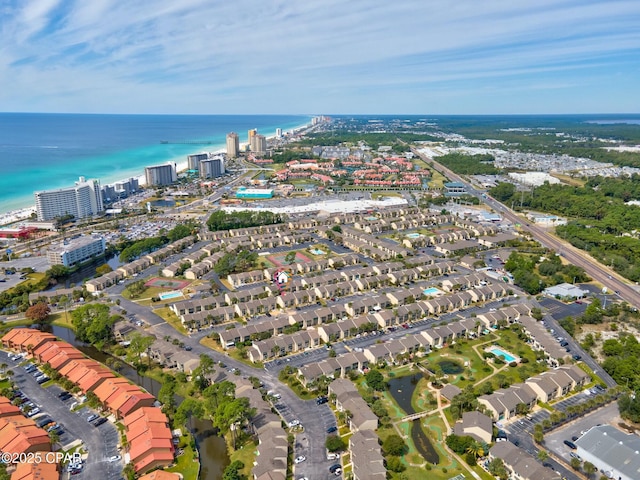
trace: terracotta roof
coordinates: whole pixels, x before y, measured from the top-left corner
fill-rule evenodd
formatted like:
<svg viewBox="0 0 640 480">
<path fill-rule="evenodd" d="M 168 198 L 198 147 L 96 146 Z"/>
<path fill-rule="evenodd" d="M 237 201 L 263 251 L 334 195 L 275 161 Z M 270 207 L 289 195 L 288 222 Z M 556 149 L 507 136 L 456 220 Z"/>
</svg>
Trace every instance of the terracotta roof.
<svg viewBox="0 0 640 480">
<path fill-rule="evenodd" d="M 42 463 L 19 463 L 16 469 L 11 476 L 11 480 L 51 480 L 59 478 L 58 468 L 58 464 L 54 463 L 40 462 Z"/>
<path fill-rule="evenodd" d="M 139 478 L 139 480 L 178 480 L 181 478 L 178 474 L 161 470 L 157 470 Z"/>
<path fill-rule="evenodd" d="M 167 466 L 173 463 L 174 458 L 173 453 L 166 451 L 160 452 L 151 452 L 140 460 L 134 464 L 134 468 L 137 473 L 139 473 L 147 471 L 158 466 Z"/>
<path fill-rule="evenodd" d="M 126 392 L 114 400 L 111 405 L 111 408 L 117 412 L 119 416 L 124 416 L 144 406 L 152 406 L 155 401 L 155 397 L 146 392 L 141 392 Z"/>
</svg>

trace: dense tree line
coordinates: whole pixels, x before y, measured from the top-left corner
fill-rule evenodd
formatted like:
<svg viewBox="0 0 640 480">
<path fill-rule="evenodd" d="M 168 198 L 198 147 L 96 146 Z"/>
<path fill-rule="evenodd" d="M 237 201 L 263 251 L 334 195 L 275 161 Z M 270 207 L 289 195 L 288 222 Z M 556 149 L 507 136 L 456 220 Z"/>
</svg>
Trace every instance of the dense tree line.
<svg viewBox="0 0 640 480">
<path fill-rule="evenodd" d="M 608 339 L 603 342 L 602 353 L 606 356 L 602 366 L 607 373 L 612 376 L 617 383 L 623 386 L 628 386 L 631 390 L 635 391 L 640 388 L 640 343 L 633 335 L 620 333 L 619 339 Z"/>
<path fill-rule="evenodd" d="M 112 325 L 122 317 L 115 315 L 110 315 L 109 306 L 103 304 L 89 303 L 78 308 L 71 312 L 72 321 L 75 331 L 76 338 L 84 342 L 94 345 L 100 349 L 113 341 Z"/>
<path fill-rule="evenodd" d="M 232 252 L 227 253 L 218 261 L 214 267 L 214 270 L 219 276 L 224 277 L 231 273 L 238 273 L 252 270 L 257 266 L 258 254 L 255 252 L 251 252 L 247 250 L 242 250 L 238 253 Z"/>
<path fill-rule="evenodd" d="M 630 234 L 640 229 L 640 207 L 624 204 L 630 200 L 640 198 L 640 175 L 629 178 L 595 178 L 590 180 L 582 187 L 546 184 L 536 188 L 531 192 L 516 192 L 514 185 L 503 183 L 491 190 L 491 195 L 508 205 L 552 213 L 568 217 L 570 220 L 567 225 L 560 225 L 555 229 L 558 235 L 576 247 L 586 251 L 601 262 L 612 267 L 620 274 L 634 281 L 640 281 L 640 239 Z"/>
<path fill-rule="evenodd" d="M 437 162 L 445 166 L 454 172 L 461 175 L 493 175 L 500 174 L 501 170 L 493 165 L 495 158 L 491 155 L 487 154 L 477 155 L 469 155 L 458 153 L 450 153 L 436 158 Z"/>
<path fill-rule="evenodd" d="M 505 264 L 505 269 L 510 272 L 513 276 L 514 283 L 520 287 L 528 293 L 533 295 L 539 293 L 548 286 L 555 285 L 566 282 L 570 283 L 581 282 L 585 282 L 590 280 L 582 268 L 571 264 L 566 265 L 562 264 L 560 257 L 553 254 L 548 255 L 541 263 L 539 255 L 529 255 L 516 252 L 512 252 Z"/>
<path fill-rule="evenodd" d="M 207 225 L 210 231 L 215 231 L 232 229 L 245 228 L 282 223 L 285 219 L 282 215 L 266 212 L 241 211 L 237 212 L 229 213 L 220 210 L 213 212 L 207 222 Z"/>
<path fill-rule="evenodd" d="M 338 146 L 343 144 L 356 147 L 362 142 L 376 152 L 380 146 L 391 146 L 395 153 L 399 153 L 407 151 L 409 147 L 401 143 L 399 140 L 409 143 L 420 141 L 438 141 L 438 138 L 428 134 L 422 133 L 365 133 L 353 132 L 336 131 L 332 132 L 313 133 L 309 134 L 303 139 L 292 144 L 292 146 L 304 146 L 309 147 L 321 145 L 322 146 Z"/>
</svg>

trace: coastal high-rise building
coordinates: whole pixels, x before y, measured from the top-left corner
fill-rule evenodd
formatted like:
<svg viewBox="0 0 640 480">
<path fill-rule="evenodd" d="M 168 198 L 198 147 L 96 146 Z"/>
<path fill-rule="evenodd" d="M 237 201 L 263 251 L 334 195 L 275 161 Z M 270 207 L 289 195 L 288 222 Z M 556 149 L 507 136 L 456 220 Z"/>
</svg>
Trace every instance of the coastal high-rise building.
<svg viewBox="0 0 640 480">
<path fill-rule="evenodd" d="M 250 129 L 248 132 L 248 143 L 250 146 L 253 137 L 258 134 L 258 130 L 256 129 Z"/>
<path fill-rule="evenodd" d="M 264 155 L 267 150 L 267 144 L 265 135 L 256 134 L 251 138 L 250 147 L 251 152 L 253 152 L 258 155 Z"/>
<path fill-rule="evenodd" d="M 188 170 L 199 171 L 200 167 L 200 162 L 209 158 L 209 154 L 204 152 L 198 154 L 188 155 L 187 159 L 188 161 Z"/>
<path fill-rule="evenodd" d="M 163 186 L 170 185 L 177 181 L 177 167 L 175 162 L 168 162 L 167 164 L 147 167 L 145 169 L 145 178 L 147 187 L 154 186 Z"/>
<path fill-rule="evenodd" d="M 120 199 L 125 198 L 139 190 L 139 183 L 138 178 L 132 177 L 128 179 L 116 182 L 112 184 L 105 185 L 101 187 L 102 198 L 104 203 L 110 203 Z"/>
<path fill-rule="evenodd" d="M 84 177 L 80 177 L 79 181 L 72 187 L 34 192 L 36 207 L 38 221 L 46 221 L 53 220 L 60 217 L 71 215 L 76 219 L 88 217 L 99 214 L 104 210 L 100 185 L 98 180 L 92 180 L 86 181 Z"/>
<path fill-rule="evenodd" d="M 238 133 L 232 132 L 227 135 L 226 140 L 226 149 L 228 158 L 236 158 L 240 151 L 240 147 L 239 138 Z"/>
<path fill-rule="evenodd" d="M 278 138 L 282 138 L 282 130 L 281 128 L 277 128 L 276 131 L 276 137 Z"/>
<path fill-rule="evenodd" d="M 200 162 L 200 178 L 206 179 L 220 177 L 225 173 L 224 160 L 222 157 L 214 157 Z"/>
</svg>

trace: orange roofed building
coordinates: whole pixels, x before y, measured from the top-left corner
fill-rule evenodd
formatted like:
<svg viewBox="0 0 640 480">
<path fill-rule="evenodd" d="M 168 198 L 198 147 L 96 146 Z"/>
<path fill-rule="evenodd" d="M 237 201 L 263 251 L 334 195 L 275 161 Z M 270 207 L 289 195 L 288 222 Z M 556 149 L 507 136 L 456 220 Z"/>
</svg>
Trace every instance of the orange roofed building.
<svg viewBox="0 0 640 480">
<path fill-rule="evenodd" d="M 11 480 L 57 480 L 60 478 L 58 470 L 58 464 L 54 463 L 40 462 L 42 463 L 19 463 L 16 469 L 11 476 Z"/>
<path fill-rule="evenodd" d="M 22 414 L 19 408 L 11 403 L 9 399 L 5 397 L 0 397 L 0 418 L 5 417 L 10 417 L 15 415 Z"/>
<path fill-rule="evenodd" d="M 161 470 L 157 470 L 148 474 L 147 474 L 140 477 L 139 480 L 178 480 L 181 478 L 178 474 Z"/>
<path fill-rule="evenodd" d="M 18 328 L 10 331 L 2 337 L 2 343 L 5 347 L 14 349 L 23 352 L 29 352 L 30 348 L 33 351 L 45 343 L 56 341 L 57 337 L 52 334 L 33 329 L 23 328 Z"/>
<path fill-rule="evenodd" d="M 58 370 L 68 362 L 73 359 L 79 359 L 85 356 L 73 346 L 66 342 L 62 341 L 57 341 L 55 342 L 47 342 L 34 350 L 34 358 L 41 363 L 49 363 L 52 368 Z"/>
<path fill-rule="evenodd" d="M 25 417 L 20 413 L 14 414 L 16 415 L 0 417 L 0 452 L 18 453 L 45 452 L 50 451 L 50 443 L 48 434 L 42 429 L 36 426 L 33 420 Z M 6 397 L 0 397 L 5 405 Z"/>
<path fill-rule="evenodd" d="M 123 421 L 126 428 L 126 435 L 129 446 L 129 458 L 137 473 L 144 473 L 154 468 L 171 465 L 174 459 L 174 446 L 171 433 L 166 415 L 158 407 L 141 407 L 131 414 L 126 416 Z"/>
</svg>

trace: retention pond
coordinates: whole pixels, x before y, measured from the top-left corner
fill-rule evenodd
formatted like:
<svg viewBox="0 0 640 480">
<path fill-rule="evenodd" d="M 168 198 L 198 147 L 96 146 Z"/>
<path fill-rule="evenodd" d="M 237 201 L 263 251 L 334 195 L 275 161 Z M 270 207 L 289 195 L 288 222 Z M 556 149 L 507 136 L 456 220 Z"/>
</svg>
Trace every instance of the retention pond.
<svg viewBox="0 0 640 480">
<path fill-rule="evenodd" d="M 388 382 L 391 395 L 399 406 L 408 415 L 416 413 L 411 403 L 412 396 L 420 379 L 422 378 L 422 374 L 416 374 L 392 379 Z M 423 457 L 428 462 L 435 465 L 439 463 L 439 457 L 430 440 L 425 433 L 421 425 L 421 419 L 412 421 L 411 436 L 414 444 L 417 450 Z"/>
</svg>

